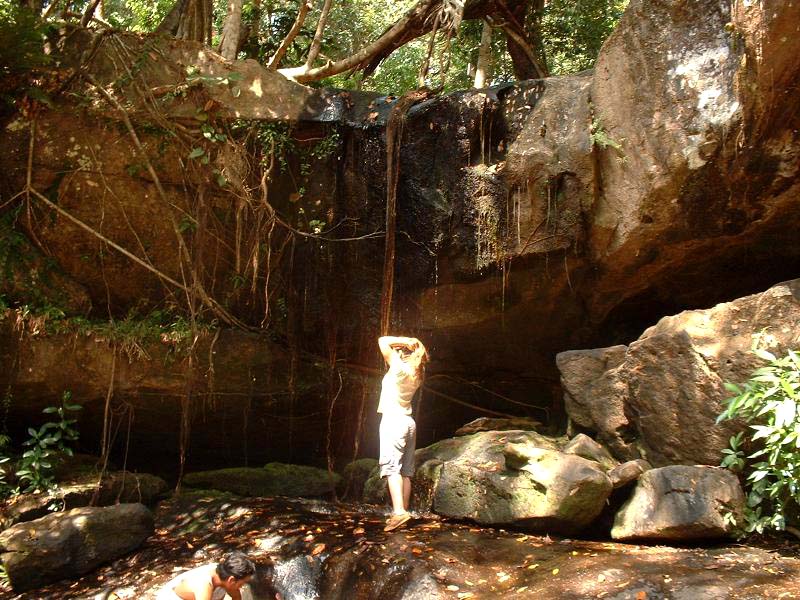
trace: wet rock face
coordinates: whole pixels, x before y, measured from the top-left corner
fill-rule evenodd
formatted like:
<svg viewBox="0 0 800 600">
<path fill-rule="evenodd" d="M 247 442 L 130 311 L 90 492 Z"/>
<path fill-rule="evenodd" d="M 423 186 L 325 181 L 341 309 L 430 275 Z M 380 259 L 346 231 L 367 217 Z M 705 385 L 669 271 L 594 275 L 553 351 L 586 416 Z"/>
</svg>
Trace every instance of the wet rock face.
<svg viewBox="0 0 800 600">
<path fill-rule="evenodd" d="M 796 30 L 800 9 L 797 2 L 729 6 L 714 0 L 694 2 L 635 0 L 603 49 L 594 72 L 432 98 L 408 113 L 398 159 L 398 241 L 394 327 L 418 333 L 432 350 L 431 370 L 456 376 L 434 384 L 453 398 L 475 395 L 482 407 L 496 406 L 497 395 L 541 407 L 557 425 L 563 416 L 553 355 L 566 349 L 628 341 L 640 324 L 669 313 L 735 298 L 797 275 L 800 259 L 796 233 L 800 228 L 800 124 L 793 91 L 800 79 Z M 122 129 L 116 110 L 63 104 L 41 113 L 36 122 L 34 185 L 87 225 L 149 261 L 163 273 L 180 280 L 176 233 L 165 215 L 175 205 L 178 223 L 186 215 L 214 225 L 196 236 L 191 218 L 182 226 L 202 273 L 215 275 L 210 290 L 239 318 L 257 326 L 265 316 L 263 276 L 253 290 L 236 287 L 243 257 L 236 251 L 241 212 L 234 193 L 247 183 L 248 161 L 229 147 L 220 157 L 230 188 L 221 188 L 186 164 L 186 152 L 148 118 L 131 86 L 121 92 L 133 105 L 132 117 L 165 190 L 163 199 Z M 228 64 L 194 44 L 170 41 L 152 61 L 148 51 L 153 39 L 128 36 L 126 45 L 142 54 L 144 72 L 158 94 L 173 94 L 185 81 L 185 64 L 197 64 L 207 81 L 235 70 L 244 78 L 237 84 L 199 85 L 208 97 L 195 106 L 192 93 L 164 102 L 166 118 L 190 118 L 210 100 L 220 124 L 241 115 L 257 124 L 278 119 L 294 121 L 296 137 L 315 138 L 338 131 L 337 154 L 313 163 L 306 191 L 315 217 L 344 224 L 329 235 L 359 238 L 384 228 L 386 195 L 386 118 L 394 102 L 368 94 L 313 91 L 266 72 L 252 61 Z M 343 244 L 275 237 L 272 257 L 292 255 L 292 270 L 270 280 L 292 282 L 274 298 L 273 319 L 292 319 L 300 345 L 317 353 L 335 339 L 336 358 L 360 364 L 377 325 L 384 243 L 378 236 Z M 262 394 L 260 373 L 287 361 L 229 360 L 227 373 L 217 368 L 217 391 L 231 402 L 204 403 L 192 425 L 195 459 L 247 463 L 262 437 L 251 428 L 291 431 L 275 447 L 298 446 L 318 456 L 325 426 L 323 418 L 292 429 L 295 394 Z M 53 256 L 68 310 L 106 318 L 109 306 L 120 316 L 139 304 L 158 305 L 171 295 L 158 278 L 61 216 L 47 215 L 27 233 Z M 73 343 L 65 338 L 37 357 L 26 350 L 14 364 L 19 335 L 8 329 L 0 349 L 18 369 L 0 375 L 0 387 L 10 386 L 21 407 L 11 415 L 24 420 L 74 386 L 90 391 L 91 403 L 103 402 L 109 370 L 101 356 L 88 361 L 92 384 L 70 375 L 52 359 Z M 150 363 L 146 369 L 123 367 L 130 375 L 127 400 L 139 409 L 135 429 L 159 431 L 140 452 L 177 444 L 176 425 L 187 383 L 178 367 Z M 589 379 L 610 399 L 604 408 L 585 409 L 582 394 L 567 390 L 575 422 L 596 432 L 621 460 L 637 456 L 631 445 L 643 434 L 631 423 L 624 382 L 610 375 Z M 30 124 L 20 120 L 0 133 L 4 193 L 16 194 L 26 182 Z M 291 176 L 276 173 L 269 190 L 270 204 L 295 226 L 299 213 Z M 420 437 L 441 437 L 475 414 L 438 411 L 421 427 Z M 93 74 L 102 84 L 114 80 L 115 45 L 101 44 Z M 358 386 L 344 389 L 340 404 L 351 409 L 363 397 Z M 318 413 L 325 391 L 315 390 L 298 403 Z M 667 447 L 684 443 L 671 438 L 647 443 L 663 447 L 664 460 L 673 460 Z M 679 377 L 708 375 L 700 359 Z M 662 359 L 657 350 L 641 344 L 642 361 Z M 580 361 L 600 361 L 615 366 L 619 351 Z M 689 351 L 676 338 L 670 353 Z M 217 424 L 224 423 L 226 442 L 218 440 Z M 79 57 L 87 38 L 75 35 Z M 259 462 L 293 457 L 257 455 Z M 686 460 L 711 460 L 705 451 Z M 97 431 L 100 409 L 90 417 Z M 335 432 L 353 440 L 355 431 Z"/>
<path fill-rule="evenodd" d="M 26 427 L 44 422 L 43 408 L 58 403 L 65 389 L 83 406 L 78 416 L 81 445 L 89 449 L 102 436 L 105 400 L 112 382 L 112 405 L 114 425 L 125 432 L 131 419 L 128 464 L 172 478 L 176 477 L 182 404 L 188 385 L 194 396 L 188 407 L 191 429 L 187 470 L 224 467 L 251 461 L 263 464 L 270 460 L 293 461 L 292 453 L 300 446 L 311 456 L 324 456 L 324 412 L 323 376 L 316 366 L 300 362 L 294 372 L 294 400 L 288 392 L 290 370 L 287 349 L 262 336 L 229 330 L 203 333 L 197 341 L 198 358 L 192 371 L 181 351 L 169 343 L 151 342 L 138 344 L 143 355 L 131 355 L 117 349 L 117 361 L 107 339 L 78 333 L 46 333 L 21 337 L 7 320 L 0 325 L 9 344 L 0 344 L 0 357 L 10 365 L 17 359 L 24 368 L 4 374 L 13 377 L 14 400 L 11 406 L 10 433 L 15 442 L 27 439 Z M 127 432 L 119 440 L 115 450 L 123 450 Z M 284 417 L 292 412 L 292 402 L 298 403 L 292 420 Z"/>
<path fill-rule="evenodd" d="M 744 495 L 736 475 L 725 469 L 711 467 L 674 465 L 647 471 L 640 476 L 632 496 L 617 514 L 611 532 L 612 539 L 628 541 L 641 540 L 668 540 L 673 541 L 722 538 L 733 535 L 733 523 L 741 523 L 744 505 Z"/>
<path fill-rule="evenodd" d="M 643 456 L 655 466 L 674 464 L 718 464 L 731 436 L 742 427 L 733 421 L 715 424 L 729 394 L 724 388 L 724 382 L 742 383 L 762 363 L 749 351 L 756 344 L 779 355 L 800 345 L 800 279 L 773 286 L 765 292 L 718 305 L 708 310 L 690 311 L 664 318 L 629 346 L 563 352 L 556 357 L 562 375 L 567 412 L 576 425 L 597 432 L 598 439 L 606 443 L 619 460 L 627 460 Z"/>
<path fill-rule="evenodd" d="M 64 512 L 52 514 L 37 520 L 13 526 L 0 534 L 0 555 L 4 567 L 14 590 L 20 592 L 30 590 L 67 577 L 77 577 L 92 570 L 101 564 L 125 554 L 139 546 L 154 530 L 153 514 L 143 504 L 121 504 L 112 507 L 94 508 L 78 508 Z"/>
</svg>

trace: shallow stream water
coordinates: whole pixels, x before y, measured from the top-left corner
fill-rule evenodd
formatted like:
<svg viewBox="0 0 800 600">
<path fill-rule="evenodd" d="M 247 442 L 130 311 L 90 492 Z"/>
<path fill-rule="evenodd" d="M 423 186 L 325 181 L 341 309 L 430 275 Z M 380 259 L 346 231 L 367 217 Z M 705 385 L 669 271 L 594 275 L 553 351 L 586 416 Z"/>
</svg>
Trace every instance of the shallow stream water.
<svg viewBox="0 0 800 600">
<path fill-rule="evenodd" d="M 274 577 L 259 577 L 243 597 L 254 600 L 273 597 L 271 586 L 287 600 L 409 600 L 481 598 L 594 598 L 643 600 L 661 598 L 692 600 L 735 598 L 800 598 L 800 562 L 791 545 L 772 550 L 741 545 L 683 548 L 558 539 L 420 517 L 407 527 L 387 534 L 382 530 L 386 514 L 378 507 L 283 499 L 248 499 L 190 494 L 161 503 L 157 511 L 157 532 L 137 551 L 75 581 L 67 581 L 19 596 L 5 589 L 0 598 L 98 598 L 104 589 L 115 588 L 120 598 L 149 598 L 178 571 L 216 560 L 225 550 L 240 549 L 262 564 L 270 558 L 275 562 Z"/>
</svg>

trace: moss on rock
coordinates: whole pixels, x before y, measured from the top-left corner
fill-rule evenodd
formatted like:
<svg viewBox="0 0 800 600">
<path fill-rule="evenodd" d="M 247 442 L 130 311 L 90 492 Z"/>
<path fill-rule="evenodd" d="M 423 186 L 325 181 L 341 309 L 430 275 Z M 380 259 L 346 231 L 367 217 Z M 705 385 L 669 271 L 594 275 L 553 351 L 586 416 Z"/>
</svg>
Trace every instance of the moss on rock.
<svg viewBox="0 0 800 600">
<path fill-rule="evenodd" d="M 231 492 L 243 496 L 286 496 L 309 497 L 322 496 L 332 492 L 341 479 L 340 475 L 309 466 L 280 463 L 269 463 L 262 468 L 240 467 L 190 473 L 184 477 L 183 482 L 187 487 L 209 489 Z"/>
</svg>

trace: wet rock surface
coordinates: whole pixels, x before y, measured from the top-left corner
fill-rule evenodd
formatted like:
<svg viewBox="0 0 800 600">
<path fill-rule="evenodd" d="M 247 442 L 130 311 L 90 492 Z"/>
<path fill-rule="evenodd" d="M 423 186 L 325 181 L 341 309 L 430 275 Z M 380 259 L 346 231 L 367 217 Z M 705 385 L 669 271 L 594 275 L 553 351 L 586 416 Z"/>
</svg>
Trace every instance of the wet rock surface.
<svg viewBox="0 0 800 600">
<path fill-rule="evenodd" d="M 227 550 L 236 549 L 246 552 L 257 562 L 268 556 L 276 561 L 274 582 L 257 581 L 247 598 L 268 598 L 271 584 L 289 600 L 437 598 L 454 599 L 491 597 L 573 599 L 596 597 L 621 599 L 737 599 L 800 596 L 800 560 L 791 554 L 746 546 L 699 548 L 676 548 L 581 541 L 535 536 L 520 532 L 483 529 L 459 523 L 420 518 L 405 529 L 387 534 L 382 531 L 385 515 L 371 507 L 331 504 L 318 501 L 292 501 L 265 498 L 247 500 L 191 494 L 163 503 L 157 513 L 157 532 L 134 554 L 121 558 L 74 582 L 61 582 L 20 597 L 5 589 L 0 598 L 92 598 L 104 588 L 114 587 L 121 598 L 154 598 L 156 591 L 180 570 L 216 560 Z"/>
</svg>

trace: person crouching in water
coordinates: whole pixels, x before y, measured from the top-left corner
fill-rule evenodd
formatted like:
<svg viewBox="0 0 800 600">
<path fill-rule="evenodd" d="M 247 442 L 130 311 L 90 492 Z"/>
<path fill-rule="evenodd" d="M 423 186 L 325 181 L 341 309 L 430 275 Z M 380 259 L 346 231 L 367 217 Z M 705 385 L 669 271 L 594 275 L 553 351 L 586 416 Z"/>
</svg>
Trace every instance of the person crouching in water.
<svg viewBox="0 0 800 600">
<path fill-rule="evenodd" d="M 411 493 L 411 478 L 414 473 L 414 459 L 416 443 L 416 425 L 412 415 L 412 398 L 423 381 L 425 363 L 429 360 L 427 350 L 417 338 L 385 336 L 378 339 L 380 349 L 389 370 L 383 378 L 380 399 L 377 412 L 382 414 L 379 431 L 381 476 L 386 478 L 392 503 L 393 513 L 387 521 L 384 531 L 391 531 L 402 526 L 410 519 L 409 508 Z"/>
<path fill-rule="evenodd" d="M 160 590 L 157 596 L 157 600 L 221 600 L 228 595 L 233 600 L 241 600 L 241 587 L 250 581 L 257 572 L 254 563 L 243 553 L 235 551 L 225 555 L 219 563 L 203 565 L 182 573 L 175 577 Z"/>
</svg>

